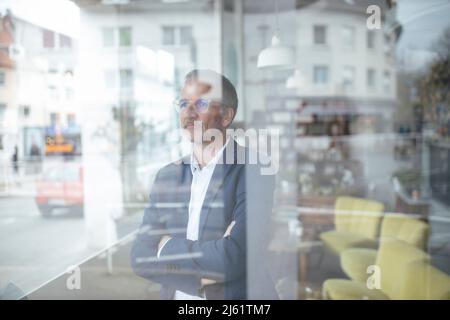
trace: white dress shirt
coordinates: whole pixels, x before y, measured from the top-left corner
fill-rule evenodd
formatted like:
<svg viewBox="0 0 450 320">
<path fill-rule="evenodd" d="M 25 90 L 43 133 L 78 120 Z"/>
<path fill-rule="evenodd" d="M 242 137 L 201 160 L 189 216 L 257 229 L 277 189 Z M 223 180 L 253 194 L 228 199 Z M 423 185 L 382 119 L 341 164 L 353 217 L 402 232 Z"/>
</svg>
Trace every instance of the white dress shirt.
<svg viewBox="0 0 450 320">
<path fill-rule="evenodd" d="M 222 155 L 226 145 L 228 144 L 229 140 L 227 140 L 223 147 L 219 150 L 211 161 L 205 166 L 201 168 L 192 151 L 191 154 L 191 161 L 190 165 L 192 174 L 191 193 L 189 205 L 189 215 L 186 236 L 187 240 L 198 241 L 200 217 L 201 211 L 208 187 L 216 165 Z M 175 300 L 204 300 L 204 298 L 187 294 L 181 291 L 177 290 L 174 297 Z M 160 248 L 157 255 L 159 257 L 161 251 L 165 245 L 171 239 L 169 239 Z"/>
</svg>

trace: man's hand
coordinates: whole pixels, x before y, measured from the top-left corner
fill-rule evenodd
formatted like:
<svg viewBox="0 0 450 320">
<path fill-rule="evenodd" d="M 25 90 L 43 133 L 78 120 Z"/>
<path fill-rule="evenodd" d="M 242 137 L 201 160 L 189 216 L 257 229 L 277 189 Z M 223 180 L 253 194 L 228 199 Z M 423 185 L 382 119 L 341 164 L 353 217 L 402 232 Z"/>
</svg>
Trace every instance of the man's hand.
<svg viewBox="0 0 450 320">
<path fill-rule="evenodd" d="M 210 285 L 216 283 L 216 281 L 211 279 L 203 278 L 201 278 L 201 287 L 203 287 L 207 285 Z M 231 234 L 232 229 L 235 224 L 235 221 L 232 221 L 229 226 L 228 226 L 226 231 L 223 236 L 224 237 L 230 236 Z"/>
<path fill-rule="evenodd" d="M 167 235 L 164 235 L 161 239 L 158 245 L 158 252 L 162 246 L 170 239 L 171 239 L 171 237 Z"/>
<path fill-rule="evenodd" d="M 231 235 L 231 231 L 235 224 L 235 221 L 232 221 L 229 226 L 228 226 L 226 231 L 223 236 L 224 237 L 230 236 Z"/>
</svg>

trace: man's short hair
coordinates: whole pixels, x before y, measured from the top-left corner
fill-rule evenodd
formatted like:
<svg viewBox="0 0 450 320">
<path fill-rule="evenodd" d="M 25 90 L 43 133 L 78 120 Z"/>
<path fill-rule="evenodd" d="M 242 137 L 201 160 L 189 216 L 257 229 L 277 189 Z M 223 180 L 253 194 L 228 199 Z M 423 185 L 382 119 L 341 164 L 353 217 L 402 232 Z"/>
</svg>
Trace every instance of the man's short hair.
<svg viewBox="0 0 450 320">
<path fill-rule="evenodd" d="M 227 107 L 231 107 L 234 111 L 234 116 L 236 116 L 238 105 L 238 99 L 236 90 L 234 86 L 228 78 L 221 74 L 217 72 L 211 70 L 203 69 L 205 70 L 198 69 L 194 69 L 188 73 L 185 77 L 185 83 L 194 80 L 204 79 L 204 78 L 213 80 L 215 82 L 221 84 L 222 99 L 222 103 Z"/>
</svg>

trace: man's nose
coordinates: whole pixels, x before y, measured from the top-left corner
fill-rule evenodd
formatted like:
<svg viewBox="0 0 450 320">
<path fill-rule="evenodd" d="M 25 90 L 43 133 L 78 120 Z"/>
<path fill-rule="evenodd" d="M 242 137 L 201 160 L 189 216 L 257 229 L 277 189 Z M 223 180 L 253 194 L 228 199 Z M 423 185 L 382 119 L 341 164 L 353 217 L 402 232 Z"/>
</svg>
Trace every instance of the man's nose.
<svg viewBox="0 0 450 320">
<path fill-rule="evenodd" d="M 194 100 L 190 101 L 186 109 L 187 109 L 187 115 L 190 117 L 194 117 L 198 116 L 198 113 L 196 109 L 195 102 L 197 100 Z"/>
</svg>

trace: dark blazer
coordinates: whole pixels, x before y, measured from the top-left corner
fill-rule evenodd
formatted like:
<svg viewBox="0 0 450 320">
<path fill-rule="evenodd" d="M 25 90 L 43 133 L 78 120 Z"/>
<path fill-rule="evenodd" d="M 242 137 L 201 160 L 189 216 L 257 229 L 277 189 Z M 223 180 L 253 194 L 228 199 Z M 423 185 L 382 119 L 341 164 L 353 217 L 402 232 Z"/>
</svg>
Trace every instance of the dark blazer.
<svg viewBox="0 0 450 320">
<path fill-rule="evenodd" d="M 145 210 L 142 225 L 134 242 L 131 253 L 131 265 L 137 275 L 162 284 L 161 299 L 172 299 L 176 289 L 196 296 L 204 290 L 207 299 L 247 299 L 247 272 L 254 272 L 258 274 L 256 281 L 268 282 L 260 298 L 277 298 L 273 284 L 265 266 L 260 264 L 256 271 L 248 270 L 248 249 L 252 251 L 252 257 L 264 257 L 269 237 L 267 230 L 273 200 L 274 176 L 261 176 L 258 165 L 248 165 L 248 150 L 231 140 L 225 148 L 222 160 L 216 165 L 201 209 L 198 241 L 186 240 L 186 233 L 192 176 L 190 165 L 190 156 L 166 166 L 159 171 L 155 179 L 150 196 L 150 200 Z M 256 188 L 260 190 L 252 201 L 259 202 L 257 208 L 249 212 L 247 202 L 248 188 Z M 162 249 L 160 259 L 156 258 L 158 242 L 165 233 L 172 237 Z M 201 288 L 200 281 L 202 277 L 216 280 L 216 284 Z M 231 221 L 236 221 L 230 236 L 222 237 Z M 251 248 L 247 240 L 248 232 L 252 233 L 251 240 Z M 226 160 L 232 159 L 232 163 L 225 163 L 225 155 L 232 155 Z"/>
</svg>

